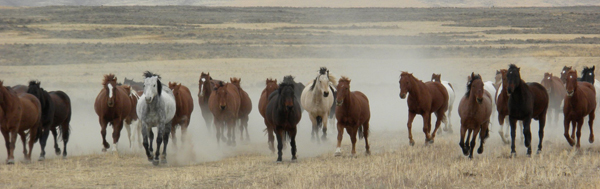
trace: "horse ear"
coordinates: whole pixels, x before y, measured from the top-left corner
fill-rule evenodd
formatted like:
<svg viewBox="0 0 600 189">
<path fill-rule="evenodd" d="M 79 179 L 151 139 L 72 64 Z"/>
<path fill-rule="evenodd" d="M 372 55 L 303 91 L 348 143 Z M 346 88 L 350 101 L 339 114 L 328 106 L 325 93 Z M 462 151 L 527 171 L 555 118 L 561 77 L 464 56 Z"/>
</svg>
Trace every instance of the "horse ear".
<svg viewBox="0 0 600 189">
<path fill-rule="evenodd" d="M 157 90 L 158 96 L 161 96 L 162 90 L 162 82 L 161 84 L 160 80 L 157 79 Z"/>
<path fill-rule="evenodd" d="M 591 70 L 594 71 L 595 69 L 595 65 L 591 67 Z"/>
<path fill-rule="evenodd" d="M 233 78 L 230 77 L 230 82 L 233 82 Z"/>
</svg>

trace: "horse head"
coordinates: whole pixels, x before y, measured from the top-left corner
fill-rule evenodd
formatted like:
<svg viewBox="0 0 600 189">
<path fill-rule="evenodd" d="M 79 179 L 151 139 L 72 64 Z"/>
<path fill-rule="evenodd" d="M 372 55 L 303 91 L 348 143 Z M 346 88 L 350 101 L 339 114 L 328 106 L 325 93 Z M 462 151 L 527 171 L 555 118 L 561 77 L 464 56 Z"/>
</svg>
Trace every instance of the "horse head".
<svg viewBox="0 0 600 189">
<path fill-rule="evenodd" d="M 294 108 L 294 104 L 295 98 L 296 100 L 295 93 L 294 84 L 289 82 L 282 82 L 279 86 L 279 91 L 278 89 L 279 95 L 279 100 L 280 100 L 279 104 L 284 107 L 288 110 L 292 110 Z"/>
<path fill-rule="evenodd" d="M 350 94 L 350 84 L 351 80 L 346 77 L 342 76 L 338 82 L 337 88 L 336 105 L 338 106 L 342 106 L 343 103 L 345 98 Z"/>
<path fill-rule="evenodd" d="M 234 85 L 239 89 L 241 89 L 241 84 L 240 86 L 241 80 L 241 78 L 232 77 L 234 78 L 230 78 L 230 82 Z"/>
<path fill-rule="evenodd" d="M 227 107 L 227 103 L 228 93 L 227 89 L 226 84 L 221 81 L 216 84 L 214 89 L 212 90 L 215 91 L 218 103 L 221 110 L 225 110 Z"/>
<path fill-rule="evenodd" d="M 545 87 L 548 93 L 550 94 L 552 89 L 552 77 L 553 77 L 552 73 L 545 72 L 544 77 L 540 84 L 544 87 Z"/>
<path fill-rule="evenodd" d="M 494 83 L 499 84 L 502 80 L 502 74 L 501 70 L 496 70 L 495 81 Z"/>
<path fill-rule="evenodd" d="M 210 79 L 211 81 L 210 73 L 208 72 L 206 73 L 202 72 L 200 77 L 199 80 L 199 96 L 201 97 L 205 95 L 205 90 L 208 90 L 206 91 L 209 95 L 210 85 Z M 205 87 L 208 86 L 208 88 Z"/>
<path fill-rule="evenodd" d="M 436 82 L 441 82 L 441 74 L 437 74 L 433 73 L 432 76 L 431 81 Z"/>
<path fill-rule="evenodd" d="M 595 66 L 591 67 L 587 67 L 586 65 L 583 70 L 581 76 L 581 81 L 589 82 L 590 83 L 594 84 L 595 80 L 595 76 L 594 72 L 595 70 Z"/>
<path fill-rule="evenodd" d="M 151 76 L 153 77 L 149 77 L 145 78 L 144 83 L 144 93 L 146 103 L 150 104 L 154 99 L 156 96 L 160 97 L 160 96 L 162 92 L 162 84 L 158 76 Z"/>
<path fill-rule="evenodd" d="M 577 75 L 576 71 L 572 70 L 569 70 L 566 74 L 566 87 L 567 95 L 568 97 L 572 97 L 574 93 L 577 88 Z"/>
<path fill-rule="evenodd" d="M 328 97 L 330 92 L 329 89 L 330 79 L 329 75 L 329 71 L 325 67 L 321 67 L 319 71 L 319 75 L 313 80 L 313 84 L 310 89 L 312 91 L 314 91 L 315 87 L 317 90 L 317 92 L 321 92 L 323 93 L 323 97 Z M 285 83 L 285 79 L 284 77 L 284 81 Z"/>
<path fill-rule="evenodd" d="M 566 67 L 568 66 L 564 66 L 561 72 L 561 76 L 560 78 L 564 85 L 565 82 L 566 84 L 567 72 L 571 70 L 572 70 L 572 66 Z"/>
<path fill-rule="evenodd" d="M 502 69 L 500 70 L 501 76 L 502 86 L 502 90 L 505 91 L 507 90 L 508 82 L 507 76 L 508 70 L 506 69 Z"/>
<path fill-rule="evenodd" d="M 43 92 L 42 94 L 43 88 L 42 90 L 40 86 L 42 82 L 38 81 L 31 80 L 29 83 L 28 89 L 27 92 L 28 93 L 33 95 L 40 99 L 43 98 Z"/>
<path fill-rule="evenodd" d="M 470 95 L 473 95 L 475 97 L 476 101 L 478 104 L 482 104 L 483 100 L 484 88 L 484 84 L 480 75 L 479 74 L 475 75 L 473 71 L 470 77 L 469 76 L 470 79 L 467 84 L 467 91 L 465 95 L 466 97 L 470 97 Z"/>
<path fill-rule="evenodd" d="M 178 96 L 180 92 L 181 83 L 178 84 L 177 82 L 170 82 L 169 81 L 168 86 L 172 91 L 174 96 Z"/>
<path fill-rule="evenodd" d="M 273 79 L 270 78 L 266 79 L 266 87 L 267 91 L 271 91 L 270 92 L 277 90 L 279 86 L 278 87 L 277 80 L 278 79 Z"/>
<path fill-rule="evenodd" d="M 507 94 L 509 95 L 514 92 L 515 89 L 519 87 L 521 83 L 520 68 L 513 64 L 510 64 L 507 74 Z"/>
<path fill-rule="evenodd" d="M 412 85 L 414 80 L 416 80 L 412 74 L 413 73 L 403 72 L 402 71 L 399 82 L 400 88 L 400 98 L 402 99 L 406 98 L 407 93 L 412 90 Z"/>
<path fill-rule="evenodd" d="M 105 90 L 108 94 L 107 93 L 108 98 L 107 103 L 108 103 L 108 107 L 113 107 L 115 104 L 115 88 L 117 85 L 117 77 L 113 74 L 109 74 L 104 76 L 103 85 Z"/>
</svg>

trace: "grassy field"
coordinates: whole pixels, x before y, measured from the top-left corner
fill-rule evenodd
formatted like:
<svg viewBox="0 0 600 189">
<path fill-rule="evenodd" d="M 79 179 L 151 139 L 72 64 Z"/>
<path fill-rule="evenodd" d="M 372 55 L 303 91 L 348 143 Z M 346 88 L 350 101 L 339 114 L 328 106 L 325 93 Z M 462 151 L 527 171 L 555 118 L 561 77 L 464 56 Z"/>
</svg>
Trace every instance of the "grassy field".
<svg viewBox="0 0 600 189">
<path fill-rule="evenodd" d="M 69 155 L 65 160 L 50 153 L 44 162 L 24 162 L 20 143 L 15 151 L 17 161 L 15 165 L 0 164 L 0 188 L 596 188 L 599 183 L 600 151 L 596 144 L 587 144 L 588 129 L 584 126 L 581 150 L 572 149 L 563 138 L 562 118 L 556 123 L 547 123 L 543 153 L 527 157 L 522 143 L 517 144 L 517 158 L 509 158 L 510 148 L 501 142 L 495 117 L 483 154 L 475 154 L 473 161 L 463 156 L 458 144 L 459 118 L 456 110 L 452 114 L 453 134 L 439 133 L 433 145 L 425 146 L 421 116 L 414 119 L 413 130 L 416 146 L 408 146 L 406 101 L 399 99 L 398 79 L 401 71 L 410 71 L 423 81 L 428 81 L 432 73 L 442 73 L 442 79 L 452 82 L 456 90 L 455 108 L 465 90 L 466 76 L 473 72 L 480 73 L 484 80 L 492 80 L 496 70 L 506 68 L 513 62 L 522 68 L 522 78 L 527 81 L 540 81 L 545 72 L 558 74 L 564 65 L 570 65 L 579 70 L 584 66 L 600 65 L 600 26 L 596 23 L 600 18 L 600 7 L 512 8 L 403 8 L 256 8 L 161 6 L 155 7 L 49 7 L 0 9 L 0 78 L 7 85 L 24 84 L 30 80 L 40 80 L 46 90 L 64 90 L 73 100 L 72 134 L 68 147 Z M 266 77 L 278 78 L 291 74 L 300 82 L 310 82 L 320 66 L 327 66 L 335 76 L 348 76 L 352 81 L 352 90 L 360 90 L 369 97 L 372 115 L 370 144 L 373 155 L 364 155 L 364 140 L 357 141 L 357 157 L 350 157 L 350 138 L 344 134 L 343 157 L 334 157 L 336 128 L 329 124 L 329 141 L 319 144 L 310 140 L 310 123 L 305 112 L 299 125 L 298 144 L 299 161 L 292 164 L 289 149 L 284 150 L 284 163 L 275 163 L 276 156 L 268 150 L 262 117 L 255 108 L 250 115 L 250 141 L 239 141 L 236 147 L 219 146 L 213 133 L 205 127 L 199 107 L 195 107 L 190 128 L 190 141 L 179 142 L 179 147 L 169 146 L 168 154 L 169 164 L 154 167 L 147 161 L 135 138 L 131 147 L 124 130 L 119 145 L 119 153 L 102 153 L 100 129 L 93 106 L 103 75 L 114 72 L 120 82 L 126 77 L 140 81 L 143 70 L 158 72 L 165 80 L 180 82 L 190 88 L 196 104 L 197 84 L 200 72 L 210 72 L 212 77 L 225 80 L 229 77 L 240 77 L 256 108 Z M 37 159 L 41 147 L 35 144 L 32 158 Z M 531 133 L 537 133 L 538 123 L 534 120 Z M 6 157 L 6 152 L 0 149 L 0 160 Z M 538 137 L 534 134 L 532 143 L 537 145 Z"/>
</svg>

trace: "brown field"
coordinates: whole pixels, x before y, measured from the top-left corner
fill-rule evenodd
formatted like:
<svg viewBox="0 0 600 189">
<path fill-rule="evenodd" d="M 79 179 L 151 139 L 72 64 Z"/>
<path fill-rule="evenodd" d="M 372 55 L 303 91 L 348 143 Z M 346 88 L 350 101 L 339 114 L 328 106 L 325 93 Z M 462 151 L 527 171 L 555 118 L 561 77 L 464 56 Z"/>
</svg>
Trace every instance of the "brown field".
<svg viewBox="0 0 600 189">
<path fill-rule="evenodd" d="M 600 65 L 599 35 L 596 23 L 600 7 L 553 8 L 457 9 L 447 8 L 415 9 L 228 8 L 188 7 L 43 7 L 35 8 L 3 9 L 0 15 L 0 78 L 7 85 L 23 84 L 32 79 L 40 80 L 46 90 L 64 90 L 73 102 L 72 134 L 68 147 L 69 156 L 64 160 L 52 153 L 52 138 L 46 148 L 49 153 L 43 162 L 24 162 L 21 143 L 17 143 L 15 165 L 0 164 L 0 188 L 598 188 L 600 166 L 600 151 L 597 145 L 587 143 L 589 129 L 584 125 L 581 150 L 570 148 L 563 136 L 562 118 L 556 123 L 551 122 L 546 126 L 543 153 L 527 157 L 522 143 L 517 143 L 517 158 L 509 158 L 510 147 L 501 143 L 495 117 L 483 154 L 475 154 L 471 161 L 463 155 L 458 145 L 459 118 L 456 109 L 465 88 L 466 76 L 472 72 L 480 73 L 485 80 L 492 80 L 496 70 L 514 63 L 522 68 L 523 79 L 527 81 L 541 81 L 544 72 L 558 74 L 564 65 L 572 65 L 579 71 L 583 66 Z M 177 81 L 189 87 L 196 101 L 198 78 L 201 72 L 210 72 L 214 78 L 242 77 L 242 86 L 250 95 L 254 105 L 249 126 L 251 141 L 239 141 L 236 147 L 218 146 L 214 134 L 206 129 L 199 107 L 195 107 L 189 131 L 190 139 L 176 148 L 169 143 L 168 164 L 154 167 L 148 161 L 135 138 L 131 147 L 123 130 L 119 144 L 119 153 L 101 153 L 100 128 L 92 106 L 104 74 L 115 73 L 120 81 L 125 77 L 140 80 L 144 70 L 158 72 L 165 81 Z M 297 81 L 307 83 L 321 66 L 327 66 L 335 76 L 346 76 L 352 79 L 352 90 L 360 90 L 369 97 L 372 115 L 370 140 L 372 155 L 364 155 L 364 139 L 357 142 L 357 157 L 349 156 L 351 145 L 348 135 L 344 134 L 342 157 L 334 157 L 336 126 L 329 125 L 328 141 L 318 144 L 310 140 L 310 121 L 303 118 L 298 127 L 298 162 L 292 163 L 289 149 L 284 150 L 284 163 L 275 163 L 276 156 L 268 150 L 263 121 L 256 108 L 266 77 L 282 79 L 284 75 L 295 75 Z M 414 147 L 408 145 L 406 100 L 399 99 L 398 79 L 401 70 L 412 72 L 420 79 L 428 81 L 432 73 L 442 73 L 442 79 L 453 83 L 457 91 L 452 121 L 455 133 L 439 133 L 433 145 L 425 146 L 420 115 L 414 121 L 413 133 L 416 143 Z M 536 120 L 532 124 L 533 144 L 538 144 L 538 124 Z M 34 161 L 39 155 L 40 147 L 37 143 L 33 150 Z M 0 150 L 0 161 L 6 157 L 6 150 Z M 528 19 L 517 19 L 525 14 Z M 546 19 L 552 14 L 557 19 Z"/>
</svg>

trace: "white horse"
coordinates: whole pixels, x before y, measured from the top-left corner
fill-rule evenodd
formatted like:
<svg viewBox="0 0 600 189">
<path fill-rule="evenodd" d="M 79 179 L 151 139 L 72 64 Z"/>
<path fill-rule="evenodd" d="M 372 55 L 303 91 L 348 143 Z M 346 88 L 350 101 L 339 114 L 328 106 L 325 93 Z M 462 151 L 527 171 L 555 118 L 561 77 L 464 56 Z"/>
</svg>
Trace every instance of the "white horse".
<svg viewBox="0 0 600 189">
<path fill-rule="evenodd" d="M 485 90 L 492 95 L 495 95 L 496 93 L 496 89 L 494 85 L 494 82 L 490 81 L 486 81 L 485 83 L 484 81 L 484 90 Z M 495 100 L 492 100 L 492 111 L 493 109 L 490 120 L 497 120 L 497 116 L 496 105 Z M 493 121 L 491 121 L 489 122 L 490 126 L 493 126 Z"/>
<path fill-rule="evenodd" d="M 171 121 L 175 115 L 176 105 L 174 96 L 171 90 L 160 82 L 160 76 L 159 76 L 148 71 L 144 73 L 145 78 L 144 83 L 144 94 L 139 98 L 144 100 L 137 104 L 136 111 L 142 123 L 143 146 L 144 146 L 148 160 L 153 162 L 154 166 L 159 164 L 160 146 L 164 140 L 164 145 L 163 152 L 160 159 L 162 163 L 167 163 L 166 158 L 167 146 L 170 134 L 171 126 Z M 152 156 L 152 143 L 153 137 L 152 127 L 158 127 L 157 146 L 156 154 Z M 148 138 L 150 138 L 150 143 L 148 143 Z"/>
<path fill-rule="evenodd" d="M 329 71 L 326 67 L 321 67 L 319 71 L 319 75 L 307 85 L 302 92 L 301 97 L 301 105 L 308 113 L 312 123 L 312 130 L 311 134 L 313 141 L 317 136 L 317 141 L 321 142 L 318 138 L 318 131 L 320 127 L 323 127 L 322 131 L 323 131 L 322 139 L 325 140 L 326 138 L 327 124 L 327 119 L 329 116 L 330 110 L 334 102 L 333 92 L 330 90 L 330 86 L 337 86 L 337 82 L 333 76 L 329 75 Z"/>
<path fill-rule="evenodd" d="M 449 133 L 453 133 L 452 127 L 452 123 L 451 118 L 453 106 L 455 98 L 455 92 L 453 88 L 452 84 L 447 81 L 445 81 L 441 80 L 441 74 L 434 74 L 436 73 L 432 74 L 432 78 L 431 81 L 436 82 L 441 82 L 447 91 L 448 95 L 448 108 L 446 113 L 448 120 L 449 121 L 444 122 L 445 127 L 444 125 L 443 131 L 445 131 Z"/>
</svg>

